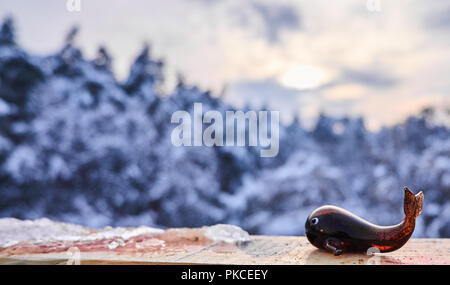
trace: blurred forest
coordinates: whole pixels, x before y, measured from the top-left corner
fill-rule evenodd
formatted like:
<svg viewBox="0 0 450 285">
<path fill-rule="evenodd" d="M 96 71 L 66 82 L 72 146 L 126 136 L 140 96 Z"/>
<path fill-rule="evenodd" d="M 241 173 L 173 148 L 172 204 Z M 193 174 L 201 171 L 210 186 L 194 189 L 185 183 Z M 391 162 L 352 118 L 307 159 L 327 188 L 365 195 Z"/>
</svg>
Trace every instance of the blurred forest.
<svg viewBox="0 0 450 285">
<path fill-rule="evenodd" d="M 403 217 L 403 186 L 407 186 L 415 192 L 422 190 L 425 195 L 424 212 L 418 220 L 414 237 L 450 237 L 450 127 L 434 122 L 434 109 L 427 109 L 397 125 L 372 132 L 366 130 L 363 118 L 334 118 L 322 113 L 312 129 L 304 128 L 298 118 L 292 124 L 280 126 L 280 152 L 275 158 L 260 158 L 258 147 L 173 147 L 170 138 L 174 125 L 169 122 L 175 110 L 185 110 L 191 113 L 194 102 L 202 102 L 204 111 L 217 110 L 223 113 L 234 108 L 195 86 L 187 86 L 181 79 L 169 96 L 161 96 L 164 62 L 152 57 L 146 45 L 132 65 L 127 79 L 119 83 L 111 69 L 111 59 L 106 48 L 100 47 L 96 59 L 86 59 L 73 42 L 77 29 L 71 30 L 61 51 L 47 56 L 33 56 L 16 44 L 12 19 L 6 19 L 0 29 L 0 216 L 32 219 L 43 217 L 95 227 L 144 225 L 162 227 L 190 227 L 223 223 L 235 224 L 254 234 L 304 234 L 304 224 L 309 211 L 324 204 L 333 204 L 346 208 L 372 222 L 386 225 L 400 222 Z"/>
</svg>

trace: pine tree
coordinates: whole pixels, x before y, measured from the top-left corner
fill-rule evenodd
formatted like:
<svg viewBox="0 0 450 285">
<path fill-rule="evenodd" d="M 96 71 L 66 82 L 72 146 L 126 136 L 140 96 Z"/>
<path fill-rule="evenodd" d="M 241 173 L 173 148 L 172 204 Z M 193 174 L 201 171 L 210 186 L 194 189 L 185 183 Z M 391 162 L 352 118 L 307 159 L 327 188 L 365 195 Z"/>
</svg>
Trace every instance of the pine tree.
<svg viewBox="0 0 450 285">
<path fill-rule="evenodd" d="M 14 45 L 15 43 L 14 26 L 12 18 L 6 18 L 2 24 L 0 30 L 0 45 Z"/>
</svg>

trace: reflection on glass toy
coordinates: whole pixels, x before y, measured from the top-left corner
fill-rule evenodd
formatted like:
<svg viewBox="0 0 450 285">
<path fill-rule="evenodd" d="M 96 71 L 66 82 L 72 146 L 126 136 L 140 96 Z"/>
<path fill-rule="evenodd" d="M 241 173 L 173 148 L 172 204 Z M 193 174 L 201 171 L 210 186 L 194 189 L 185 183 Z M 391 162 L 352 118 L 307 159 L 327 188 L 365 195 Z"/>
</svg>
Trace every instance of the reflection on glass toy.
<svg viewBox="0 0 450 285">
<path fill-rule="evenodd" d="M 415 219 L 421 214 L 424 196 L 422 191 L 415 195 L 405 186 L 404 206 L 405 218 L 401 223 L 391 226 L 379 226 L 371 223 L 339 207 L 326 205 L 318 208 L 311 213 L 308 217 L 305 225 L 306 235 L 311 244 L 320 249 L 324 249 L 330 251 L 336 255 L 340 255 L 345 252 L 367 252 L 368 249 L 373 247 L 379 249 L 380 252 L 388 252 L 396 250 L 403 246 L 410 239 L 415 227 Z"/>
</svg>

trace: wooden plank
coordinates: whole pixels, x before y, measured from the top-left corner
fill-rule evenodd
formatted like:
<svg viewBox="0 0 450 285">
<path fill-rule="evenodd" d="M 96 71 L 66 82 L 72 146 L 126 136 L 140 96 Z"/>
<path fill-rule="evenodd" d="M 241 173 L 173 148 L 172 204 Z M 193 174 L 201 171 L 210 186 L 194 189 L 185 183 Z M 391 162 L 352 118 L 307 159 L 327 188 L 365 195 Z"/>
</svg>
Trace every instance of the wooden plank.
<svg viewBox="0 0 450 285">
<path fill-rule="evenodd" d="M 336 257 L 327 252 L 316 249 L 303 237 L 283 236 L 252 236 L 250 242 L 240 243 L 231 243 L 208 241 L 204 239 L 186 239 L 186 236 L 178 240 L 167 236 L 158 238 L 166 241 L 166 247 L 156 248 L 154 243 L 147 243 L 152 248 L 140 248 L 132 250 L 111 250 L 99 249 L 87 251 L 81 250 L 79 255 L 81 264 L 299 264 L 303 265 L 330 264 L 380 264 L 384 265 L 407 264 L 450 264 L 450 239 L 412 239 L 403 247 L 395 252 L 371 255 L 359 254 L 346 254 Z M 31 253 L 26 251 L 11 251 L 0 250 L 0 264 L 66 264 L 71 255 L 66 251 L 51 251 Z"/>
</svg>

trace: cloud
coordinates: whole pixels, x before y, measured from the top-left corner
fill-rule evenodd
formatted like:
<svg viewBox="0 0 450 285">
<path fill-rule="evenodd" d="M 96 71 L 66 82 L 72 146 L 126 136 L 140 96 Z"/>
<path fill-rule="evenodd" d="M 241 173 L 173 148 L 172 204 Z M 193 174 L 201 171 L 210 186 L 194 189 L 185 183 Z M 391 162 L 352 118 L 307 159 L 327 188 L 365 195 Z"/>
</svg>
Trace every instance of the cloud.
<svg viewBox="0 0 450 285">
<path fill-rule="evenodd" d="M 302 93 L 296 89 L 284 87 L 275 78 L 265 78 L 267 79 L 255 80 L 242 80 L 229 85 L 226 89 L 225 100 L 229 102 L 242 107 L 247 105 L 257 109 L 260 108 L 270 106 L 270 109 L 280 111 L 280 116 L 283 121 L 287 122 L 292 119 L 292 115 L 298 111 L 298 107 L 297 104 Z"/>
<path fill-rule="evenodd" d="M 328 100 L 334 101 L 349 100 L 353 100 L 358 99 L 362 97 L 366 94 L 367 90 L 367 89 L 360 85 L 356 84 L 346 84 L 344 85 L 339 85 L 333 88 L 330 88 L 324 91 L 325 97 Z"/>
<path fill-rule="evenodd" d="M 298 11 L 295 9 L 296 7 L 284 4 L 278 4 L 274 3 L 270 4 L 266 4 L 254 2 L 252 6 L 253 8 L 262 19 L 265 27 L 265 36 L 267 40 L 271 43 L 278 43 L 281 37 L 281 33 L 285 30 L 299 30 L 301 27 L 301 19 Z"/>
<path fill-rule="evenodd" d="M 356 83 L 370 87 L 379 88 L 387 88 L 392 87 L 399 83 L 399 79 L 396 78 L 385 71 L 381 71 L 373 69 L 360 70 L 348 69 L 344 69 L 342 72 L 342 76 L 341 80 L 344 82 Z"/>
<path fill-rule="evenodd" d="M 437 3 L 429 13 L 429 15 L 425 17 L 425 24 L 434 29 L 449 29 L 450 27 L 450 4 L 448 3 L 443 3 L 446 1 L 436 1 Z"/>
<path fill-rule="evenodd" d="M 129 65 L 146 41 L 151 42 L 152 54 L 166 61 L 167 78 L 181 72 L 189 84 L 194 84 L 217 93 L 227 84 L 228 88 L 227 100 L 240 105 L 245 98 L 258 105 L 264 103 L 287 114 L 294 110 L 312 117 L 320 111 L 350 115 L 363 115 L 376 125 L 390 124 L 403 119 L 424 104 L 450 101 L 450 83 L 448 76 L 450 69 L 450 40 L 447 35 L 450 24 L 449 3 L 445 0 L 428 1 L 414 0 L 382 1 L 381 12 L 369 12 L 366 7 L 366 1 L 356 0 L 341 1 L 261 0 L 240 1 L 228 0 L 135 0 L 131 5 L 119 0 L 84 1 L 81 13 L 71 13 L 65 10 L 65 2 L 46 0 L 45 4 L 24 0 L 15 0 L 6 5 L 0 5 L 0 15 L 11 14 L 15 17 L 18 29 L 19 43 L 29 50 L 43 54 L 59 49 L 68 30 L 74 24 L 79 24 L 81 30 L 77 42 L 88 57 L 94 56 L 99 44 L 105 45 L 113 56 L 113 66 L 120 78 L 125 78 L 129 70 Z M 321 74 L 306 74 L 301 66 L 315 66 L 333 75 L 319 81 L 318 87 L 300 91 L 288 87 L 303 87 Z"/>
</svg>

